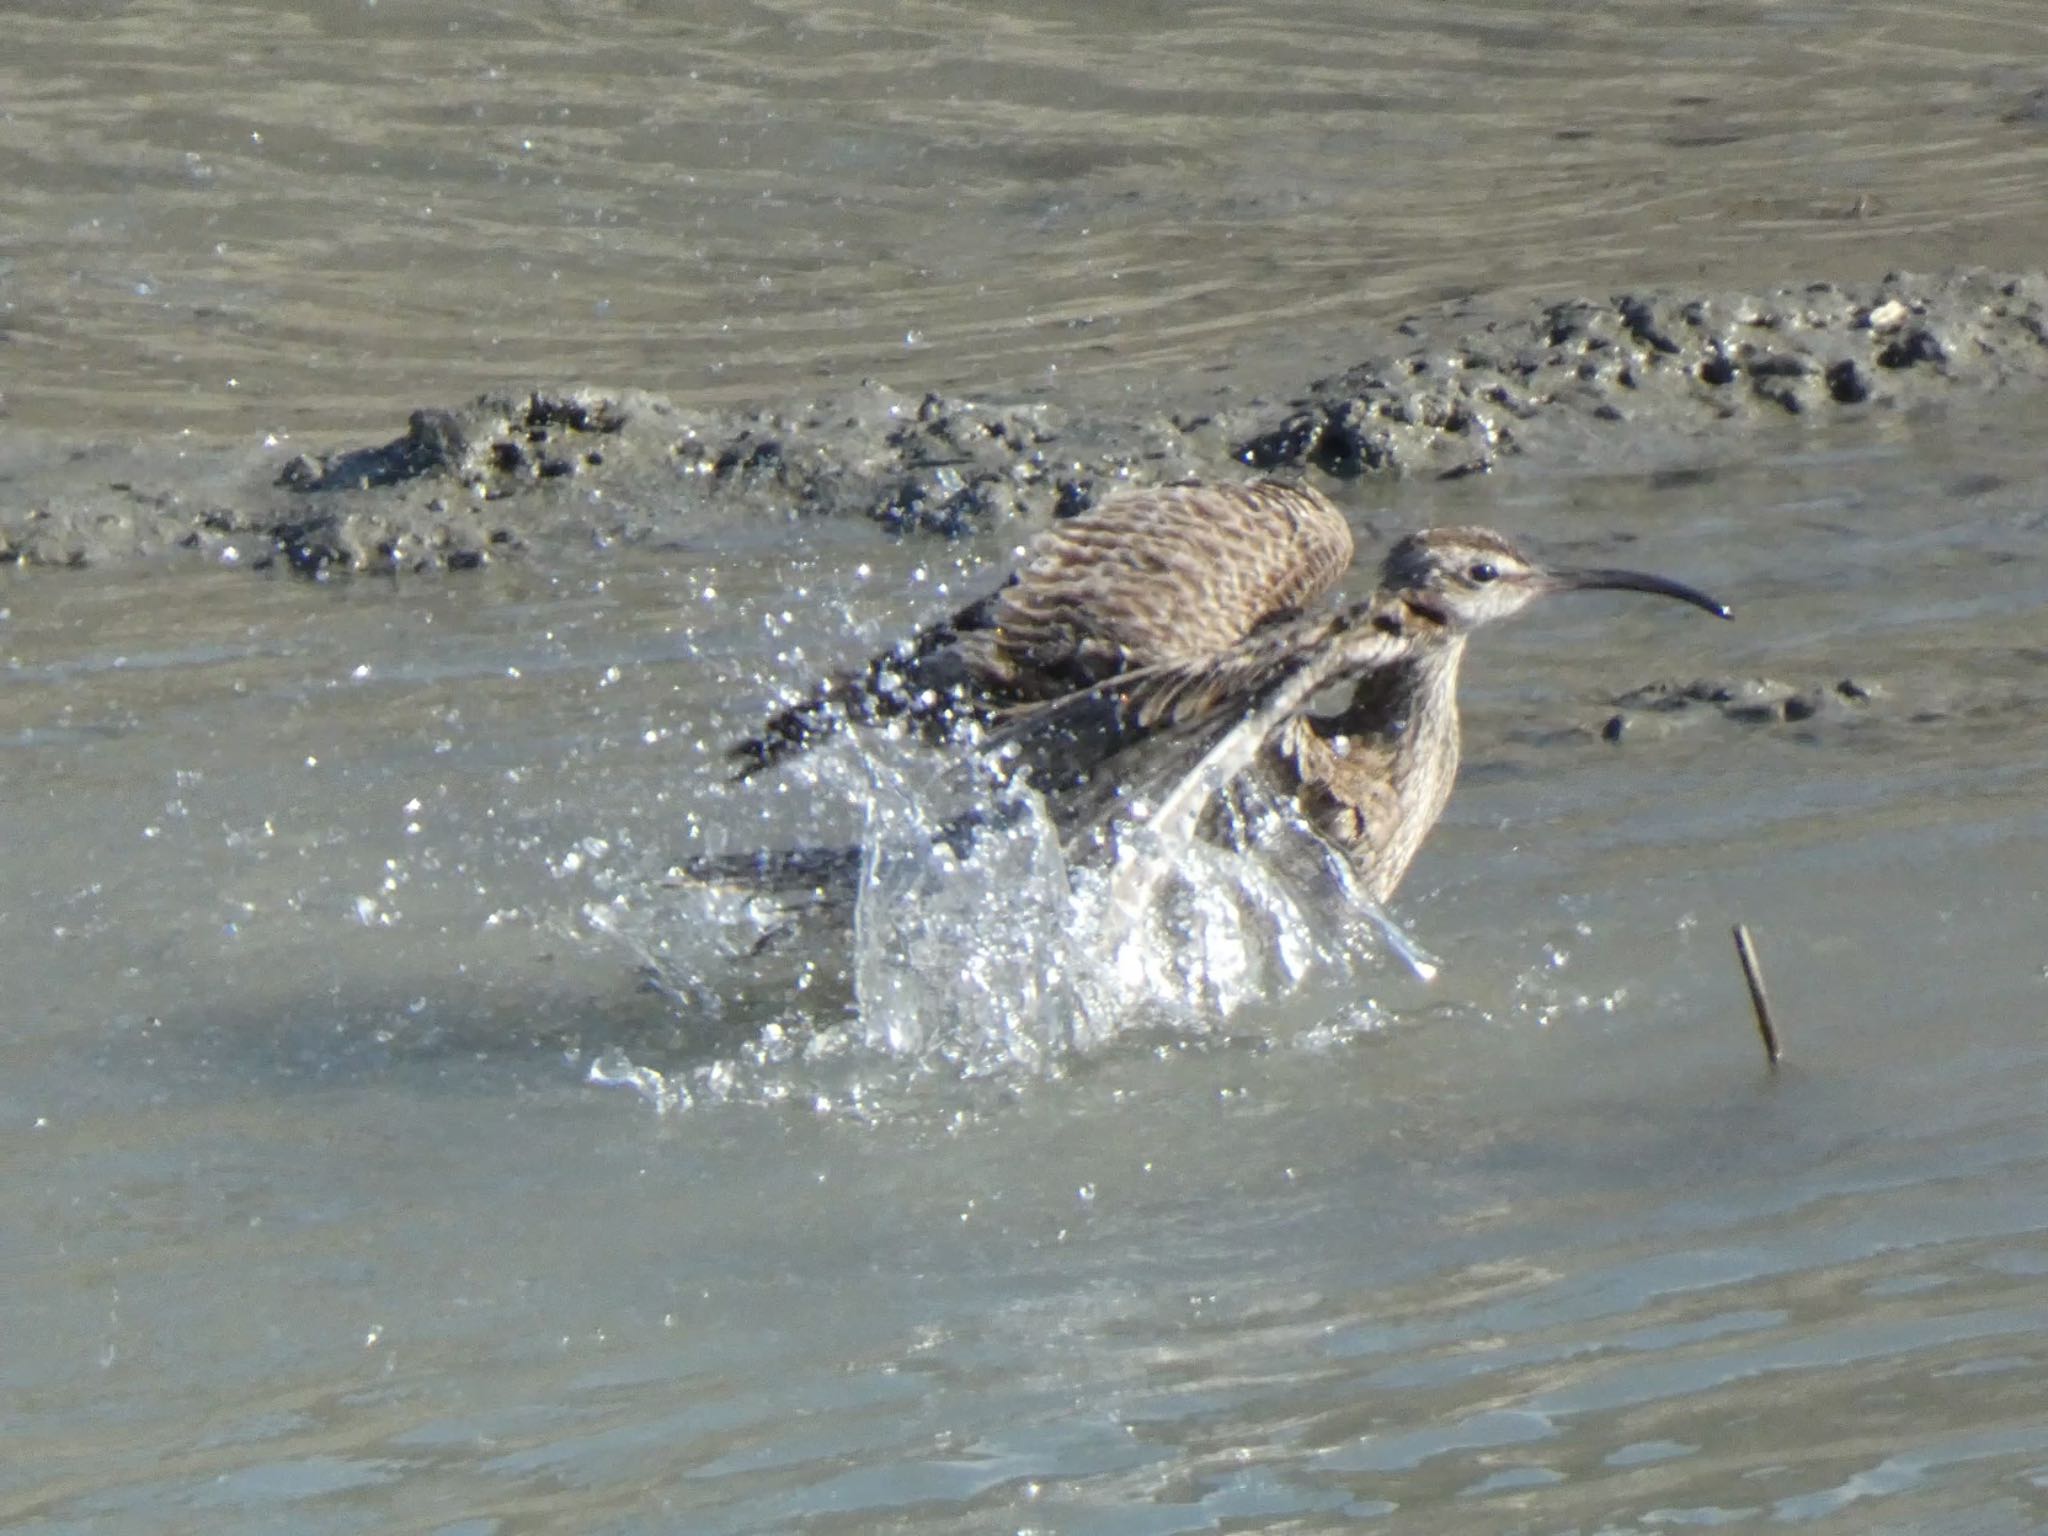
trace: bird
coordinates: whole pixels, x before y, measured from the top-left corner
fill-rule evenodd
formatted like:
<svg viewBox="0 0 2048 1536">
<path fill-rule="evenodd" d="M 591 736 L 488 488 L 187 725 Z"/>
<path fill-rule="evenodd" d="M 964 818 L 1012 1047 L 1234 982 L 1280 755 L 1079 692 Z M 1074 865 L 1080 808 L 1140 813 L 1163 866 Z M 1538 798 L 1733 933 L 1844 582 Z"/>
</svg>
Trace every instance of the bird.
<svg viewBox="0 0 2048 1536">
<path fill-rule="evenodd" d="M 1354 559 L 1352 531 L 1335 504 L 1310 488 L 1269 481 L 1241 485 L 1188 483 L 1124 490 L 1038 534 L 1002 586 L 855 669 L 827 679 L 729 750 L 741 780 L 813 748 L 847 724 L 872 724 L 901 718 L 936 740 L 1006 709 L 1060 698 L 1123 673 L 1223 652 L 1263 626 L 1305 611 L 1335 588 Z"/>
<path fill-rule="evenodd" d="M 1295 804 L 1308 827 L 1341 859 L 1348 884 L 1375 905 L 1390 900 L 1447 804 L 1462 755 L 1456 687 L 1471 635 L 1548 595 L 1618 589 L 1667 597 L 1729 619 L 1729 606 L 1688 584 L 1638 570 L 1546 566 L 1489 528 L 1425 528 L 1392 544 L 1368 596 L 1347 604 L 1329 604 L 1354 555 L 1343 513 L 1312 487 L 1274 482 L 1130 489 L 1041 534 L 1006 584 L 867 665 L 829 681 L 732 749 L 743 778 L 807 749 L 842 724 L 903 717 L 936 738 L 979 734 L 982 757 L 1047 789 L 1056 823 L 1068 834 L 1140 819 L 1157 838 L 1190 839 L 1215 820 L 1236 786 L 1253 781 Z M 713 864 L 801 881 L 858 865 L 857 850 L 820 864 L 814 850 Z"/>
</svg>

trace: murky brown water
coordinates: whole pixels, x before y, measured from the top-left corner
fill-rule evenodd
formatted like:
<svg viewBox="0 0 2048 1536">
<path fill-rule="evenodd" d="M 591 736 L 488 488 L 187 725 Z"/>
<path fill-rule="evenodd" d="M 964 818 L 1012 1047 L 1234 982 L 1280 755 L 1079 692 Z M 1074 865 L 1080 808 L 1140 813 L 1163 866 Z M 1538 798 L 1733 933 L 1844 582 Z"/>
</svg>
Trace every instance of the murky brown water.
<svg viewBox="0 0 2048 1536">
<path fill-rule="evenodd" d="M 746 843 L 859 822 L 857 797 L 724 788 L 706 757 L 782 673 L 859 650 L 1002 560 L 1005 543 L 890 543 L 869 526 L 706 524 L 691 546 L 421 581 L 314 584 L 177 566 L 0 574 L 0 1135 L 2 1528 L 47 1531 L 1031 1531 L 1776 1529 L 2021 1532 L 2048 1525 L 2046 1033 L 2048 405 L 2029 396 L 1730 442 L 1687 476 L 1514 464 L 1481 480 L 1348 487 L 1349 506 L 1378 527 L 1473 519 L 1687 576 L 1738 601 L 1739 626 L 1612 600 L 1556 605 L 1474 646 L 1467 779 L 1398 908 L 1448 968 L 1433 988 L 1365 967 L 1244 1011 L 1227 1034 L 1149 1033 L 973 1081 L 853 1041 L 838 948 L 768 1010 L 670 1004 L 587 918 L 702 833 Z M 2037 10 L 1778 7 L 1169 9 L 525 8 L 385 3 L 291 8 L 16 7 L 5 76 L 7 400 L 16 422 L 88 435 L 351 430 L 535 371 L 783 399 L 849 377 L 1110 394 L 1165 368 L 1299 369 L 1339 325 L 1438 292 L 1846 274 L 1957 258 L 2036 261 L 2043 163 Z M 1607 745 L 1594 733 L 1623 689 L 1702 674 L 1868 683 L 1877 697 L 1802 722 L 1744 726 L 1699 709 Z M 1791 1053 L 1767 1075 L 1725 939 L 1737 917 L 1758 930 Z M 585 1075 L 617 1052 L 698 1100 L 671 1115 Z M 760 1027 L 775 1011 L 834 1048 L 791 1060 Z M 721 975 L 709 934 L 678 923 L 670 955 Z M 911 979 L 944 992 L 948 957 L 921 952 Z"/>
</svg>

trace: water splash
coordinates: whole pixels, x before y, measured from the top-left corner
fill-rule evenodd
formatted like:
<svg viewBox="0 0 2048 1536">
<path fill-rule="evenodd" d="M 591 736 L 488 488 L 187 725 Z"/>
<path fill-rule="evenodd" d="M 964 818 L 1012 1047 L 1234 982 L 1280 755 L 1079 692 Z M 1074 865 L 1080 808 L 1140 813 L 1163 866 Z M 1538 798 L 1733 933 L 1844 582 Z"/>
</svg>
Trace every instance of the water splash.
<svg viewBox="0 0 2048 1536">
<path fill-rule="evenodd" d="M 636 1093 L 661 1114 L 689 1106 L 692 1100 L 688 1090 L 657 1069 L 634 1063 L 623 1051 L 615 1047 L 602 1053 L 589 1064 L 585 1080 L 595 1086 L 626 1088 Z"/>
<path fill-rule="evenodd" d="M 977 837 L 963 857 L 900 783 L 877 786 L 868 800 L 853 926 L 853 982 L 863 1044 L 899 1057 L 938 1056 L 971 1077 L 1011 1066 L 1043 1072 L 1067 1049 L 1081 1045 L 1065 936 L 1077 918 L 1070 869 L 1054 826 L 1035 796 L 986 810 L 996 825 Z"/>
<path fill-rule="evenodd" d="M 933 782 L 929 769 L 904 771 L 852 748 L 807 768 L 806 800 L 833 795 L 859 809 L 859 856 L 805 866 L 841 870 L 844 878 L 777 890 L 677 876 L 619 880 L 583 913 L 588 927 L 628 946 L 655 983 L 702 1032 L 728 1038 L 711 1062 L 654 1081 L 624 1056 L 592 1067 L 592 1079 L 630 1088 L 665 1108 L 737 1098 L 816 1101 L 820 1108 L 866 1106 L 922 1076 L 1000 1083 L 1056 1076 L 1115 1041 L 1148 1035 L 1338 1038 L 1361 1030 L 1360 983 L 1393 951 L 1424 975 L 1430 963 L 1349 881 L 1348 866 L 1306 828 L 1291 802 L 1247 794 L 1235 797 L 1223 841 L 1182 845 L 1127 826 L 1112 843 L 1063 839 L 1044 800 L 1027 787 Z"/>
</svg>

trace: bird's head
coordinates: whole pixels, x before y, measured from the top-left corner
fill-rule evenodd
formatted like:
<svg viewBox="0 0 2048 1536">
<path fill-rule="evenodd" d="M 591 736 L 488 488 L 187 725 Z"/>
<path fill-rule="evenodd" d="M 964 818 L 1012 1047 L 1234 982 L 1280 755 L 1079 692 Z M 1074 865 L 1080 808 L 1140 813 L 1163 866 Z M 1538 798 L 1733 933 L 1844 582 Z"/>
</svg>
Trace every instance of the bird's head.
<svg viewBox="0 0 2048 1536">
<path fill-rule="evenodd" d="M 1727 605 L 1693 587 L 1660 576 L 1623 569 L 1548 567 L 1524 554 L 1497 532 L 1477 527 L 1451 527 L 1424 530 L 1404 537 L 1387 554 L 1381 568 L 1382 589 L 1401 597 L 1458 633 L 1513 615 L 1538 597 L 1566 590 L 1632 590 L 1678 599 L 1725 619 L 1733 616 Z"/>
</svg>

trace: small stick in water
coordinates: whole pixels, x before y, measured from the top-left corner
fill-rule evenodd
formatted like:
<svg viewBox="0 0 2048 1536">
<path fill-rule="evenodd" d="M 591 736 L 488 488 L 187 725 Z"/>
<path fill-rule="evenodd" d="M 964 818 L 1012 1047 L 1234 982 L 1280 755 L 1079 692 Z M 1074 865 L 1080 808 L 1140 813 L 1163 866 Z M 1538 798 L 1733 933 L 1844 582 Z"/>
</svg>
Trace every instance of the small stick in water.
<svg viewBox="0 0 2048 1536">
<path fill-rule="evenodd" d="M 1751 998 L 1758 1030 L 1764 1044 L 1770 1064 L 1774 1069 L 1782 1057 L 1760 968 L 1750 935 L 1745 925 L 1738 923 L 1733 928 L 1734 943 Z"/>
</svg>

